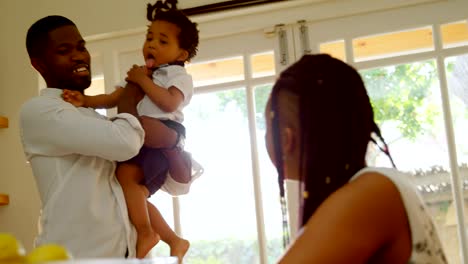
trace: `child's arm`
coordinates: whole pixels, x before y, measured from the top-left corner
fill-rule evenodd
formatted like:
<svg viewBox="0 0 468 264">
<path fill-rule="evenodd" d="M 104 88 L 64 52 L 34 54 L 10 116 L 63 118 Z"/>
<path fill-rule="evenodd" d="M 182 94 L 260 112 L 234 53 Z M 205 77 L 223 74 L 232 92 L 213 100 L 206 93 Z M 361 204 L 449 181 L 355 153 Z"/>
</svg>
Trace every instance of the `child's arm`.
<svg viewBox="0 0 468 264">
<path fill-rule="evenodd" d="M 144 93 L 136 84 L 129 82 L 127 82 L 117 106 L 117 112 L 120 113 L 128 113 L 133 115 L 139 119 L 142 124 L 141 118 L 138 114 L 137 109 L 137 105 L 140 100 L 144 97 Z"/>
<path fill-rule="evenodd" d="M 106 108 L 104 109 L 112 108 L 116 106 L 123 91 L 123 87 L 116 87 L 116 90 L 110 94 L 103 94 L 92 96 L 83 95 L 83 94 L 77 91 L 73 91 L 64 89 L 62 96 L 65 101 L 70 103 L 77 107 L 90 107 L 95 109 L 99 109 Z"/>
<path fill-rule="evenodd" d="M 155 84 L 148 75 L 148 69 L 144 66 L 140 67 L 135 65 L 128 71 L 126 80 L 134 83 L 138 84 L 145 93 L 151 100 L 155 104 L 162 110 L 166 112 L 174 112 L 184 100 L 184 94 L 177 88 L 172 86 L 167 89 L 165 89 Z"/>
</svg>

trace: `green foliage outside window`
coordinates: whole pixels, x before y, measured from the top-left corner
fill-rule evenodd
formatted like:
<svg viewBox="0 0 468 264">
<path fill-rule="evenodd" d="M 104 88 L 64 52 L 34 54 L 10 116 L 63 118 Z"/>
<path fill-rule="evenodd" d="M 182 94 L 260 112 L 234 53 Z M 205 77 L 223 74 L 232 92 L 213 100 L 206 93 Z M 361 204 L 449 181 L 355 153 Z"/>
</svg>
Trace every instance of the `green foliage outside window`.
<svg viewBox="0 0 468 264">
<path fill-rule="evenodd" d="M 212 240 L 206 240 L 191 241 L 190 249 L 184 259 L 186 263 L 195 264 L 255 264 L 259 263 L 259 254 L 257 240 L 255 239 L 246 239 L 242 240 L 233 238 L 226 238 L 228 239 Z M 282 239 L 280 238 L 267 240 L 268 263 L 275 263 L 283 252 Z M 168 247 L 164 247 L 162 251 L 158 244 L 158 246 L 154 253 L 154 256 L 164 256 L 168 254 Z"/>
<path fill-rule="evenodd" d="M 434 118 L 440 114 L 439 107 L 427 99 L 431 96 L 431 87 L 438 84 L 437 72 L 435 62 L 431 61 L 414 63 L 360 71 L 360 73 L 368 91 L 374 110 L 374 117 L 377 124 L 382 124 L 387 121 L 392 121 L 396 122 L 402 136 L 408 139 L 414 140 L 418 135 L 429 132 L 435 121 Z"/>
<path fill-rule="evenodd" d="M 438 84 L 437 72 L 436 68 L 435 61 L 431 61 L 411 63 L 393 66 L 364 70 L 360 71 L 360 73 L 370 96 L 374 110 L 375 119 L 378 124 L 382 124 L 387 121 L 392 121 L 397 122 L 397 126 L 400 131 L 402 136 L 413 141 L 419 135 L 425 133 L 430 132 L 436 117 L 440 115 L 440 107 L 428 99 L 431 95 L 431 87 Z M 235 103 L 247 119 L 247 106 L 245 90 L 241 89 L 236 89 L 217 94 L 219 101 L 220 110 L 224 110 L 227 105 Z M 265 105 L 271 90 L 272 84 L 268 84 L 255 88 L 255 101 L 257 125 L 259 129 L 264 129 L 264 119 L 263 114 Z M 449 65 L 449 71 L 453 66 Z"/>
<path fill-rule="evenodd" d="M 228 104 L 233 103 L 242 111 L 244 117 L 247 119 L 247 105 L 246 94 L 244 89 L 235 89 L 226 91 L 217 94 L 219 101 L 219 110 L 224 111 Z M 270 93 L 272 85 L 270 84 L 266 84 L 256 87 L 254 91 L 255 101 L 255 113 L 257 128 L 260 129 L 265 129 L 264 113 L 264 109 Z"/>
</svg>

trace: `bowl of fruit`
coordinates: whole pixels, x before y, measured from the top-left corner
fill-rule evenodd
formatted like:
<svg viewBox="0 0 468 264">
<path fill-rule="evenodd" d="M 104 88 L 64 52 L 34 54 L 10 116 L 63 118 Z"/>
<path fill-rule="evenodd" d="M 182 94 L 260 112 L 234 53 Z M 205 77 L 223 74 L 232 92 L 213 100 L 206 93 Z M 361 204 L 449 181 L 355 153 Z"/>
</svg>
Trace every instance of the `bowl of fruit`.
<svg viewBox="0 0 468 264">
<path fill-rule="evenodd" d="M 6 233 L 0 233 L 0 264 L 33 264 L 46 263 L 50 261 L 63 261 L 70 260 L 71 256 L 67 250 L 67 249 L 62 246 L 55 244 L 45 244 L 35 248 L 30 252 L 26 253 L 22 244 L 13 235 Z"/>
</svg>

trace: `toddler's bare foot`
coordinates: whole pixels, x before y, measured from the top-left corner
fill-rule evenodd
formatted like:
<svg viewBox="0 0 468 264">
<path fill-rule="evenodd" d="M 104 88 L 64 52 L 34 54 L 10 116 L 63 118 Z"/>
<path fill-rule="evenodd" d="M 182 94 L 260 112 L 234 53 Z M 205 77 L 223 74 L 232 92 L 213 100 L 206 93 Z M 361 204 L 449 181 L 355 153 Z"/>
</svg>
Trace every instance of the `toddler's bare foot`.
<svg viewBox="0 0 468 264">
<path fill-rule="evenodd" d="M 152 231 L 151 232 L 147 232 L 143 233 L 143 232 L 137 234 L 136 255 L 136 257 L 141 259 L 146 257 L 146 256 L 151 249 L 160 241 L 160 235 Z"/>
<path fill-rule="evenodd" d="M 170 255 L 178 257 L 179 261 L 179 263 L 182 263 L 183 258 L 188 250 L 190 246 L 190 245 L 189 241 L 181 238 L 180 238 L 169 244 L 170 248 Z"/>
</svg>

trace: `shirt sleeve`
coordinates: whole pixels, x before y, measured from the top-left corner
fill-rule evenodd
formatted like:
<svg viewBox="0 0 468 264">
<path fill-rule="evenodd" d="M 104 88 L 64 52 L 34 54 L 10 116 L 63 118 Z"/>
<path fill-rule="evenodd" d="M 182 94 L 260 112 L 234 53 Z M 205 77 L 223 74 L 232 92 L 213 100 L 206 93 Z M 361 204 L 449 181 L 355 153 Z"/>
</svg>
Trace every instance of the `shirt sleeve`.
<svg viewBox="0 0 468 264">
<path fill-rule="evenodd" d="M 60 156 L 72 154 L 78 154 L 90 156 L 95 156 L 114 161 L 123 161 L 129 159 L 137 154 L 144 141 L 144 132 L 138 120 L 130 114 L 119 114 L 111 119 L 101 116 L 90 109 L 82 108 L 77 108 L 61 100 L 48 98 L 46 99 L 31 101 L 23 106 L 20 115 L 20 122 L 22 137 L 25 148 L 25 152 L 30 155 L 35 155 Z"/>
<path fill-rule="evenodd" d="M 178 89 L 183 93 L 184 97 L 184 105 L 188 104 L 190 101 L 192 97 L 193 91 L 193 81 L 191 75 L 189 75 L 183 67 L 179 66 L 173 66 L 175 67 L 171 67 L 171 69 L 168 73 L 168 77 L 169 81 L 167 82 L 167 86 L 168 88 L 172 86 L 176 87 Z"/>
</svg>

